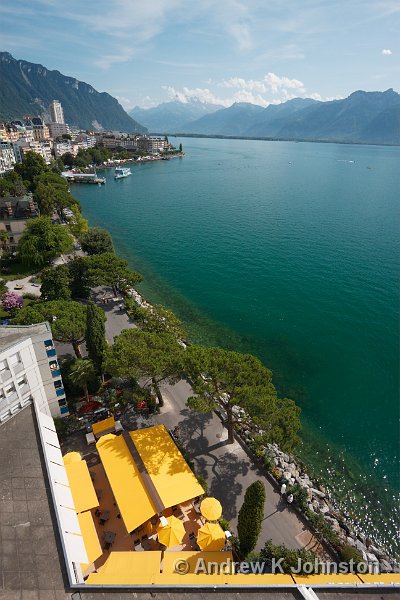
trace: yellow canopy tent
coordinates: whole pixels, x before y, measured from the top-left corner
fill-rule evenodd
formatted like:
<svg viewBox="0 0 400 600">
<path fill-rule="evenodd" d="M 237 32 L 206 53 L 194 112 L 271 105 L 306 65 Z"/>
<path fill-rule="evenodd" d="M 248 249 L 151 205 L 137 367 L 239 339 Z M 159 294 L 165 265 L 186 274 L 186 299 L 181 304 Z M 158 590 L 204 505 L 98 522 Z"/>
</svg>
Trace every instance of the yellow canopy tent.
<svg viewBox="0 0 400 600">
<path fill-rule="evenodd" d="M 171 507 L 182 503 L 204 494 L 203 489 L 180 452 L 163 425 L 159 425 L 130 432 L 131 437 L 155 488 L 165 508 Z"/>
<path fill-rule="evenodd" d="M 89 561 L 88 565 L 82 565 L 82 567 L 86 568 L 102 555 L 103 552 L 99 540 L 91 512 L 87 511 L 77 515 L 84 543 Z"/>
<path fill-rule="evenodd" d="M 64 463 L 73 499 L 76 512 L 79 513 L 99 506 L 99 503 L 93 484 L 86 461 L 82 460 L 78 453 L 69 453 L 64 458 Z M 77 457 L 70 454 L 79 456 L 79 461 L 75 458 Z"/>
<path fill-rule="evenodd" d="M 112 551 L 104 565 L 98 569 L 98 572 L 90 574 L 86 582 L 89 585 L 150 585 L 154 583 L 160 571 L 161 552 L 157 551 L 148 552 L 116 551 Z"/>
<path fill-rule="evenodd" d="M 158 537 L 158 541 L 165 546 L 170 547 L 176 546 L 176 545 L 181 543 L 186 532 L 183 523 L 173 515 L 167 518 L 168 524 L 162 527 L 161 522 L 157 528 Z"/>
<path fill-rule="evenodd" d="M 207 523 L 198 530 L 197 539 L 197 543 L 199 547 L 203 550 L 214 551 L 222 550 L 225 544 L 225 535 L 222 529 L 219 524 L 213 523 Z"/>
<path fill-rule="evenodd" d="M 114 416 L 113 416 L 93 424 L 92 427 L 92 431 L 95 436 L 99 436 L 102 432 L 109 431 L 115 431 L 115 420 Z"/>
<path fill-rule="evenodd" d="M 96 445 L 104 469 L 127 530 L 131 532 L 155 515 L 157 511 L 152 502 L 151 497 L 144 484 L 136 464 L 123 437 L 107 434 L 101 437 Z"/>
<path fill-rule="evenodd" d="M 201 502 L 200 507 L 201 514 L 209 521 L 215 521 L 219 519 L 222 515 L 222 507 L 220 502 L 215 498 L 211 497 L 207 497 Z"/>
<path fill-rule="evenodd" d="M 81 455 L 77 452 L 69 452 L 63 457 L 64 463 L 64 465 L 71 464 L 75 462 L 79 462 L 82 460 Z"/>
</svg>

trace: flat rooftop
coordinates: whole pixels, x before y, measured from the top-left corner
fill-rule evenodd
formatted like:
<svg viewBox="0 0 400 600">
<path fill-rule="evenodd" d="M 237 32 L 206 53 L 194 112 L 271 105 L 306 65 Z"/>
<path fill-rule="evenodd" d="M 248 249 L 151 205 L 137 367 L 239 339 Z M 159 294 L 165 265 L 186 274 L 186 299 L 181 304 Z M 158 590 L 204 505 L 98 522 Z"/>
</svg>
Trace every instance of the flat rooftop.
<svg viewBox="0 0 400 600">
<path fill-rule="evenodd" d="M 4 326 L 0 326 L 0 350 L 7 348 L 18 342 L 35 335 L 48 333 L 51 338 L 52 336 L 51 330 L 48 323 L 44 322 L 44 323 L 22 326 L 14 326 L 10 325 Z"/>
<path fill-rule="evenodd" d="M 161 600 L 205 600 L 211 595 L 214 600 L 238 599 L 260 600 L 268 596 L 277 600 L 297 600 L 302 597 L 297 590 L 271 589 L 259 591 L 239 592 L 231 590 L 223 591 L 179 591 L 172 589 L 163 591 L 137 592 L 116 590 L 110 591 L 70 590 L 68 584 L 55 516 L 53 512 L 52 503 L 33 406 L 29 405 L 0 427 L 0 600 L 71 600 L 73 593 L 76 600 L 125 600 L 129 599 L 148 600 L 155 598 Z M 344 600 L 358 598 L 363 600 L 400 598 L 399 589 L 359 590 L 331 590 L 316 593 L 321 600 Z"/>
</svg>

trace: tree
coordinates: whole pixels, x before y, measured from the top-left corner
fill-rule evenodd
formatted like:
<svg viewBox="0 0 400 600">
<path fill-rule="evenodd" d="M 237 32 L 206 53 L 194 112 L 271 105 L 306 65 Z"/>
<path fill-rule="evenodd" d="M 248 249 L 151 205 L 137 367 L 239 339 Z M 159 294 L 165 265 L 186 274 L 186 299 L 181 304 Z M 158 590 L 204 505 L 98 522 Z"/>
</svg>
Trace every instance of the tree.
<svg viewBox="0 0 400 600">
<path fill-rule="evenodd" d="M 70 289 L 71 279 L 68 267 L 65 265 L 60 265 L 53 268 L 48 268 L 43 271 L 41 275 L 41 295 L 44 300 L 52 301 L 55 300 L 71 300 L 71 291 Z"/>
<path fill-rule="evenodd" d="M 68 221 L 68 228 L 74 237 L 79 238 L 88 231 L 88 222 L 82 215 L 77 205 L 73 205 L 71 208 L 73 216 L 64 219 Z"/>
<path fill-rule="evenodd" d="M 16 312 L 22 308 L 23 304 L 23 298 L 19 295 L 14 292 L 7 292 L 3 295 L 2 300 L 2 305 L 4 310 L 9 313 L 10 316 L 15 316 Z"/>
<path fill-rule="evenodd" d="M 261 530 L 262 522 L 264 515 L 264 506 L 266 497 L 264 484 L 259 479 L 247 488 L 245 495 L 243 504 L 239 512 L 238 519 L 238 533 L 240 550 L 245 557 L 255 548 Z"/>
<path fill-rule="evenodd" d="M 29 186 L 32 192 L 35 187 L 35 178 L 47 170 L 47 166 L 45 160 L 38 154 L 32 151 L 30 151 L 24 154 L 24 158 L 22 163 L 17 163 L 14 167 L 14 171 L 21 176 L 22 180 L 29 182 Z"/>
<path fill-rule="evenodd" d="M 145 379 L 144 387 L 150 388 L 157 395 L 160 405 L 164 404 L 159 388 L 161 382 L 175 383 L 181 377 L 183 361 L 183 349 L 172 335 L 165 333 L 158 334 L 134 329 L 125 330 L 116 338 L 108 353 L 105 366 L 105 370 L 113 375 L 127 376 L 136 380 Z"/>
<path fill-rule="evenodd" d="M 68 152 L 67 152 L 63 154 L 61 158 L 62 160 L 64 165 L 73 166 L 75 161 L 75 158 L 72 153 Z"/>
<path fill-rule="evenodd" d="M 185 334 L 181 323 L 174 313 L 161 305 L 154 305 L 147 308 L 138 307 L 136 311 L 136 319 L 140 322 L 142 330 L 157 333 L 168 333 L 179 339 L 185 338 Z"/>
<path fill-rule="evenodd" d="M 85 257 L 76 257 L 72 260 L 68 262 L 68 268 L 71 281 L 70 286 L 72 299 L 88 299 L 90 292 L 90 288 L 88 278 L 88 268 Z"/>
<path fill-rule="evenodd" d="M 56 301 L 40 302 L 26 307 L 22 309 L 13 321 L 16 324 L 30 324 L 47 321 L 50 323 L 54 340 L 64 343 L 70 343 L 73 347 L 75 353 L 78 358 L 82 358 L 80 348 L 80 344 L 85 340 L 86 322 L 86 307 L 78 302 L 61 300 Z"/>
<path fill-rule="evenodd" d="M 0 196 L 3 197 L 9 195 L 16 197 L 22 197 L 26 192 L 26 188 L 20 175 L 14 171 L 6 173 L 3 177 L 0 178 Z"/>
<path fill-rule="evenodd" d="M 9 239 L 9 234 L 8 232 L 4 230 L 0 230 L 0 248 L 3 253 L 5 251 L 7 247 L 7 243 Z M 1 178 L 0 180 L 1 182 Z"/>
<path fill-rule="evenodd" d="M 69 376 L 72 382 L 83 389 L 86 397 L 86 400 L 89 401 L 88 383 L 90 379 L 92 379 L 95 373 L 95 369 L 93 364 L 90 359 L 86 359 L 78 358 L 74 363 L 70 370 Z"/>
<path fill-rule="evenodd" d="M 35 183 L 34 198 L 37 202 L 42 215 L 52 216 L 55 211 L 59 215 L 60 219 L 64 220 L 64 209 L 67 208 L 79 207 L 79 202 L 70 193 L 66 180 L 58 174 L 50 171 L 42 173 L 35 178 Z"/>
<path fill-rule="evenodd" d="M 267 395 L 276 397 L 276 392 L 271 380 L 273 374 L 254 356 L 225 350 L 217 347 L 209 348 L 198 346 L 192 346 L 187 348 L 186 357 L 186 369 L 196 395 L 188 400 L 188 406 L 201 412 L 209 412 L 219 407 L 226 415 L 225 424 L 228 430 L 228 439 L 231 444 L 234 440 L 234 427 L 235 421 L 233 407 L 240 406 L 247 410 L 250 416 L 257 417 L 262 416 L 264 412 L 263 398 Z"/>
<path fill-rule="evenodd" d="M 72 248 L 72 239 L 66 228 L 61 225 L 52 223 L 49 217 L 44 216 L 28 220 L 26 228 L 18 244 L 17 251 L 19 259 L 25 264 L 37 268 L 41 268 L 58 256 Z"/>
<path fill-rule="evenodd" d="M 183 148 L 182 150 L 182 143 L 180 143 L 179 146 L 179 152 L 182 152 Z"/>
<path fill-rule="evenodd" d="M 97 306 L 93 302 L 89 302 L 87 306 L 86 331 L 86 347 L 90 358 L 99 376 L 105 371 L 103 369 L 107 345 L 105 334 L 105 321 L 106 319 L 103 311 Z"/>
<path fill-rule="evenodd" d="M 298 549 L 291 549 L 287 548 L 283 545 L 277 545 L 273 544 L 271 539 L 268 539 L 260 553 L 260 560 L 265 561 L 267 565 L 271 566 L 279 561 L 282 571 L 290 574 L 294 572 L 299 573 L 298 569 L 300 565 L 300 573 L 310 574 L 310 565 L 315 565 L 315 560 L 317 556 L 313 551 L 309 551 L 304 548 Z M 303 570 L 304 565 L 307 565 L 307 568 Z M 311 572 L 314 572 L 313 568 Z"/>
<path fill-rule="evenodd" d="M 110 235 L 106 230 L 96 227 L 89 229 L 80 239 L 82 250 L 89 255 L 95 255 L 105 253 L 110 253 L 114 252 L 114 249 L 112 239 Z"/>
<path fill-rule="evenodd" d="M 119 289 L 123 289 L 137 285 L 143 279 L 138 273 L 129 270 L 127 261 L 121 259 L 111 252 L 97 254 L 90 256 L 84 258 L 88 271 L 88 280 L 90 287 L 104 285 Z"/>
</svg>

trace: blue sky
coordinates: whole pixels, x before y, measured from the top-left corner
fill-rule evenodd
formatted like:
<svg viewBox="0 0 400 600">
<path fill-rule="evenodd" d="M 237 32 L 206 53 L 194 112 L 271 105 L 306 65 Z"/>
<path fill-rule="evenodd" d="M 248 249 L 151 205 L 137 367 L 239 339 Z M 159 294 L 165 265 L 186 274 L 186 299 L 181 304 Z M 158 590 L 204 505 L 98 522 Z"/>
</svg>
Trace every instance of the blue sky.
<svg viewBox="0 0 400 600">
<path fill-rule="evenodd" d="M 92 84 L 98 91 L 106 91 L 117 97 L 127 110 L 136 105 L 149 106 L 174 98 L 185 101 L 192 98 L 228 106 L 236 101 L 247 101 L 265 106 L 297 96 L 310 96 L 322 100 L 346 96 L 356 89 L 375 90 L 400 89 L 400 0 L 197 0 L 71 0 L 62 3 L 58 0 L 2 0 L 0 7 L 1 48 L 20 58 L 39 63 Z"/>
</svg>

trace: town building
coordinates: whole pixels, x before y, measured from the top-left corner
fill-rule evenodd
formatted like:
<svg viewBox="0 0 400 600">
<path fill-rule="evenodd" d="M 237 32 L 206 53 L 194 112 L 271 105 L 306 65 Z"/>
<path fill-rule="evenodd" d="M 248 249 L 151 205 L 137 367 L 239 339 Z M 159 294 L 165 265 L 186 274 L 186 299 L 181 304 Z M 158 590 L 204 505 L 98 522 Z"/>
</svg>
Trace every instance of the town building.
<svg viewBox="0 0 400 600">
<path fill-rule="evenodd" d="M 6 251 L 12 253 L 16 252 L 18 243 L 26 227 L 27 221 L 40 215 L 37 203 L 34 202 L 31 195 L 21 197 L 15 197 L 11 196 L 5 197 L 0 197 L 0 232 L 6 232 L 8 237 L 1 240 L 1 251 Z"/>
<path fill-rule="evenodd" d="M 54 417 L 58 417 L 69 414 L 65 393 L 49 323 L 40 323 L 35 325 L 25 326 L 0 326 L 0 423 L 3 423 L 30 403 L 34 401 L 39 409 L 44 408 L 47 413 Z"/>
<path fill-rule="evenodd" d="M 70 134 L 70 126 L 64 123 L 50 122 L 47 124 L 49 131 L 50 137 L 54 139 L 61 136 L 66 134 Z"/>
<path fill-rule="evenodd" d="M 13 145 L 12 143 L 4 141 L 0 141 L 0 177 L 6 173 L 12 170 L 16 162 L 16 160 Z"/>
<path fill-rule="evenodd" d="M 26 122 L 27 126 L 29 123 L 32 125 L 34 137 L 34 140 L 39 141 L 47 140 L 50 138 L 49 129 L 48 127 L 40 117 L 33 117 L 30 121 Z"/>
<path fill-rule="evenodd" d="M 49 107 L 50 111 L 51 122 L 56 123 L 63 124 L 65 123 L 64 118 L 64 114 L 63 109 L 61 103 L 57 100 L 53 100 Z"/>
<path fill-rule="evenodd" d="M 14 144 L 14 149 L 16 157 L 17 162 L 21 162 L 27 152 L 32 151 L 40 155 L 45 160 L 46 164 L 50 164 L 53 158 L 52 153 L 53 143 L 51 139 L 47 140 L 37 141 L 36 140 L 28 143 L 23 141 L 19 141 Z"/>
<path fill-rule="evenodd" d="M 140 136 L 138 140 L 138 149 L 147 152 L 150 154 L 155 154 L 160 153 L 164 151 L 168 145 L 168 143 L 165 139 L 161 137 L 149 136 Z"/>
</svg>

